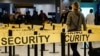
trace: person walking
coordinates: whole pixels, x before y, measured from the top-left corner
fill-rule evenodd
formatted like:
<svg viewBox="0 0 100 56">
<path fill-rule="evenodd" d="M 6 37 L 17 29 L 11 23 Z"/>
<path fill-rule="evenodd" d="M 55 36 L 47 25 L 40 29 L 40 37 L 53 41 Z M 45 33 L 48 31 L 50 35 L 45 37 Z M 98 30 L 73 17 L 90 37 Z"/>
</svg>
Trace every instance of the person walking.
<svg viewBox="0 0 100 56">
<path fill-rule="evenodd" d="M 83 25 L 83 29 L 86 30 L 87 28 L 86 29 L 86 24 L 85 19 L 83 15 L 80 11 L 80 7 L 78 2 L 74 2 L 72 5 L 72 12 L 69 12 L 67 18 L 67 23 L 66 21 L 68 32 L 75 31 L 81 31 L 82 30 L 81 27 L 82 29 L 81 25 Z M 71 43 L 70 46 L 71 44 L 71 48 L 73 52 L 73 56 L 80 56 L 79 51 L 78 53 L 77 47 L 78 43 Z"/>
</svg>

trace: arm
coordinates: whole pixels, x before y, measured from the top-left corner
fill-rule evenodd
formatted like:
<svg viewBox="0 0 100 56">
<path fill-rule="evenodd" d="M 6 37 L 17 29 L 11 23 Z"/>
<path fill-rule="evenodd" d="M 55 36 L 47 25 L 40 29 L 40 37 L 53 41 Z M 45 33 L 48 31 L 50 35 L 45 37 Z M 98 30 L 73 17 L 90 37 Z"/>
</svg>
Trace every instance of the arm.
<svg viewBox="0 0 100 56">
<path fill-rule="evenodd" d="M 86 23 L 86 21 L 83 15 L 82 14 L 82 19 L 83 29 L 86 30 L 87 30 Z"/>
<path fill-rule="evenodd" d="M 71 23 L 71 13 L 68 13 L 68 14 L 66 23 L 69 27 Z"/>
</svg>

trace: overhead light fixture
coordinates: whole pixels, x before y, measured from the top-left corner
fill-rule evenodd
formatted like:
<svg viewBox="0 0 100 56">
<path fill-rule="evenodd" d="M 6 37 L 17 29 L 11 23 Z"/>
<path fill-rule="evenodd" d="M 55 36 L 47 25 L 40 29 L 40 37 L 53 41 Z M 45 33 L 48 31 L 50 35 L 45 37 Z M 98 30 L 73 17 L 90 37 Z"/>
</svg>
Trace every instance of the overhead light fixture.
<svg viewBox="0 0 100 56">
<path fill-rule="evenodd" d="M 11 3 L 11 1 L 9 0 L 3 0 L 4 3 Z"/>
</svg>

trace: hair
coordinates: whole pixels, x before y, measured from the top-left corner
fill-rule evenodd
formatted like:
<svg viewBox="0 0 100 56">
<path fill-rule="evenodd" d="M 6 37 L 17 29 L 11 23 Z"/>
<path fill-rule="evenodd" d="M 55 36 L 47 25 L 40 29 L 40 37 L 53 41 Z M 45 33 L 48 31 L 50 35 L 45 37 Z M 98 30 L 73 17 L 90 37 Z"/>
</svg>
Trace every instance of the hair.
<svg viewBox="0 0 100 56">
<path fill-rule="evenodd" d="M 90 13 L 93 13 L 93 9 L 90 9 Z"/>
<path fill-rule="evenodd" d="M 76 9 L 80 8 L 79 3 L 77 2 L 75 2 L 73 3 L 76 8 Z"/>
<path fill-rule="evenodd" d="M 26 13 L 27 15 L 30 14 L 30 11 L 27 11 Z"/>
<path fill-rule="evenodd" d="M 69 10 L 73 9 L 71 8 L 73 7 L 69 6 Z"/>
<path fill-rule="evenodd" d="M 74 9 L 75 12 L 78 13 L 79 13 L 80 6 L 78 2 L 73 2 L 72 6 L 73 4 L 75 8 Z"/>
<path fill-rule="evenodd" d="M 41 13 L 43 13 L 43 10 L 40 10 Z"/>
</svg>

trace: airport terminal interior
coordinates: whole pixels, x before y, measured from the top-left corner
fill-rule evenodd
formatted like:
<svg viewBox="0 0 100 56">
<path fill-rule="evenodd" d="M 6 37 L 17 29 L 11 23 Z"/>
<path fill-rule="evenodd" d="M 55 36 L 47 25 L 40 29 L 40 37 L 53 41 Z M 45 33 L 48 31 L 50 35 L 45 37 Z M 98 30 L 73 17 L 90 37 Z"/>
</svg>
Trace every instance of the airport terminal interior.
<svg viewBox="0 0 100 56">
<path fill-rule="evenodd" d="M 19 25 L 19 30 L 20 28 L 20 24 L 31 25 L 42 25 L 46 22 L 52 24 L 50 23 L 59 24 L 64 24 L 62 23 L 66 24 L 66 23 L 63 19 L 62 21 L 63 14 L 68 12 L 69 11 L 69 7 L 71 6 L 73 2 L 78 1 L 80 5 L 80 8 L 79 8 L 82 14 L 83 14 L 86 20 L 87 15 L 89 14 L 91 8 L 93 10 L 94 18 L 95 16 L 94 21 L 94 25 L 98 25 L 99 27 L 100 23 L 100 0 L 0 0 L 0 27 L 1 25 L 0 29 L 2 29 L 2 25 L 6 25 L 5 27 L 9 26 L 11 24 L 13 25 L 12 28 L 15 28 L 14 25 Z M 62 48 L 62 44 L 57 42 L 58 43 L 50 43 L 43 45 L 39 44 L 35 45 L 37 44 L 31 45 L 25 45 L 11 46 L 13 47 L 9 46 L 0 46 L 0 56 L 64 56 L 62 55 L 67 56 L 72 56 L 72 52 L 73 53 L 70 47 L 69 46 L 70 52 L 68 49 L 68 43 L 65 43 L 64 46 L 65 50 L 62 51 L 63 47 Z M 88 45 L 89 47 L 88 41 L 86 45 L 86 50 L 84 50 L 84 44 L 83 42 L 79 42 L 77 47 L 78 51 L 80 54 L 80 56 L 90 56 L 88 50 L 89 52 L 89 48 Z M 95 41 L 97 42 L 91 42 L 93 47 L 93 48 L 100 48 L 100 43 L 100 41 Z M 3 30 L 0 30 L 1 31 L 0 34 L 1 36 L 2 31 L 6 29 L 6 28 L 3 27 Z M 43 50 L 41 49 L 44 47 L 45 50 Z M 5 35 L 7 34 L 2 33 Z M 35 27 L 33 26 L 32 26 L 33 28 Z M 99 53 L 100 51 L 100 49 L 99 49 Z M 70 55 L 67 54 L 70 53 Z M 28 29 L 30 28 L 29 26 Z M 44 46 L 42 47 L 40 46 Z M 85 51 L 87 52 L 84 52 Z"/>
</svg>

